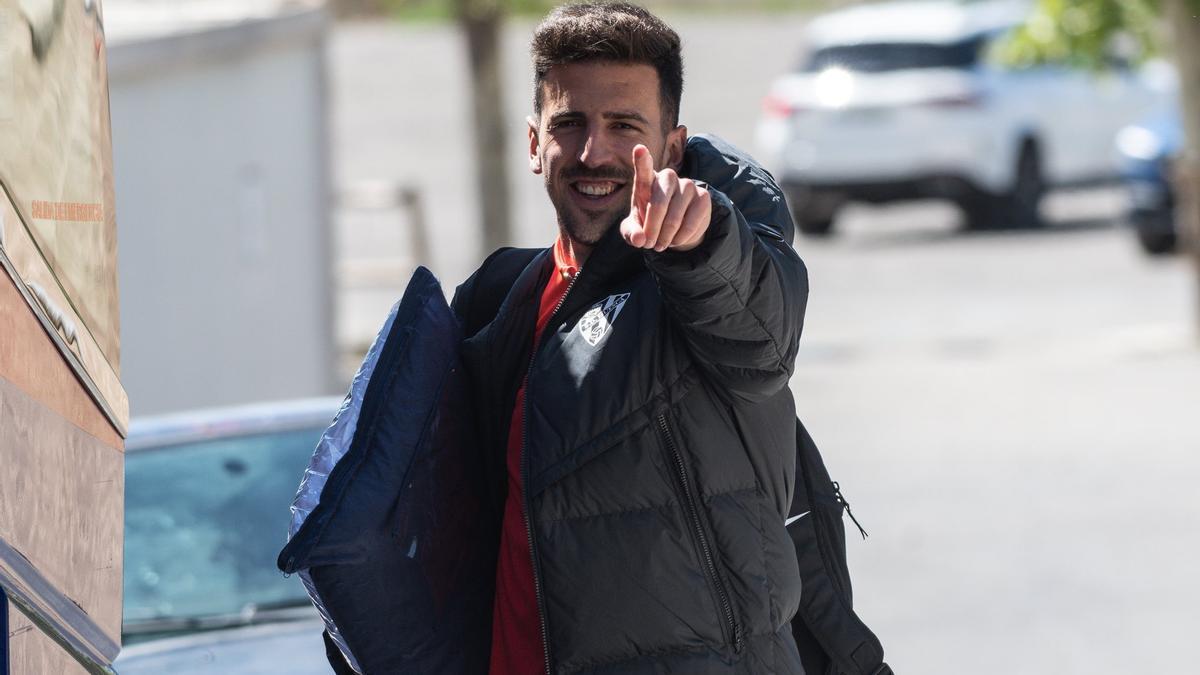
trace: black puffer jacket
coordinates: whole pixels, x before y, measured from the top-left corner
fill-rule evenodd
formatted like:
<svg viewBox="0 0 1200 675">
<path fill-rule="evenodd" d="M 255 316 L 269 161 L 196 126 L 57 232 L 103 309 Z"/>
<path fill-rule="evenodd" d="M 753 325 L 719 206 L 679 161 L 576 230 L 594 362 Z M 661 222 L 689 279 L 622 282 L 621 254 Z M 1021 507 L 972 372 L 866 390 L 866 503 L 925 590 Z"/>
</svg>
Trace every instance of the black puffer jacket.
<svg viewBox="0 0 1200 675">
<path fill-rule="evenodd" d="M 803 674 L 789 626 L 801 593 L 795 552 L 784 526 L 795 474 L 795 408 L 789 388 L 807 297 L 806 269 L 792 247 L 792 226 L 782 194 L 766 172 L 717 138 L 691 138 L 681 173 L 711 185 L 714 217 L 703 244 L 689 252 L 644 253 L 626 246 L 614 227 L 592 252 L 530 359 L 538 299 L 553 265 L 548 249 L 537 253 L 512 286 L 492 321 L 472 326 L 473 305 L 485 293 L 476 285 L 488 276 L 488 263 L 457 290 L 453 309 L 467 321 L 461 360 L 473 387 L 483 446 L 496 536 L 504 497 L 504 448 L 517 385 L 528 375 L 523 471 L 537 588 L 550 673 Z"/>
</svg>

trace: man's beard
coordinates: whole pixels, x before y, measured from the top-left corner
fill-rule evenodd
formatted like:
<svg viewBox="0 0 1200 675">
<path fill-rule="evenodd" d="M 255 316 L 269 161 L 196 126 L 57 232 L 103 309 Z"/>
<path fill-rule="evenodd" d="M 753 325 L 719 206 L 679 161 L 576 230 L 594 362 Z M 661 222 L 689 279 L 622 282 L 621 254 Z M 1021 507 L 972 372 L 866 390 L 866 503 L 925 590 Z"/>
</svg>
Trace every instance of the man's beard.
<svg viewBox="0 0 1200 675">
<path fill-rule="evenodd" d="M 596 245 L 608 230 L 618 225 L 625 215 L 619 212 L 606 219 L 602 213 L 595 216 L 584 216 L 585 220 L 567 209 L 555 204 L 559 226 L 565 231 L 572 241 L 589 246 Z"/>
<path fill-rule="evenodd" d="M 596 245 L 608 230 L 618 225 L 628 213 L 628 208 L 617 207 L 609 213 L 581 211 L 568 193 L 572 190 L 571 182 L 577 180 L 613 180 L 629 187 L 632 182 L 632 173 L 616 168 L 606 168 L 590 169 L 579 165 L 563 171 L 554 181 L 557 185 L 553 184 L 548 173 L 545 179 L 545 187 L 556 212 L 559 226 L 574 242 L 589 246 Z"/>
</svg>

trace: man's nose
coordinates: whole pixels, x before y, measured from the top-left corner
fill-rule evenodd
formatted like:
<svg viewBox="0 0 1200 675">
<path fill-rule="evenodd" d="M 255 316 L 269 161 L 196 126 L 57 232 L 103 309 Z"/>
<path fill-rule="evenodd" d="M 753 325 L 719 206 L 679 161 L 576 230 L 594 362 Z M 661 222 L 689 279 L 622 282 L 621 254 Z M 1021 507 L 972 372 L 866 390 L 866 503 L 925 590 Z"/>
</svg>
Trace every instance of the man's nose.
<svg viewBox="0 0 1200 675">
<path fill-rule="evenodd" d="M 613 163 L 615 156 L 611 143 L 602 130 L 589 130 L 589 132 L 578 160 L 584 165 L 590 167 L 597 167 Z"/>
</svg>

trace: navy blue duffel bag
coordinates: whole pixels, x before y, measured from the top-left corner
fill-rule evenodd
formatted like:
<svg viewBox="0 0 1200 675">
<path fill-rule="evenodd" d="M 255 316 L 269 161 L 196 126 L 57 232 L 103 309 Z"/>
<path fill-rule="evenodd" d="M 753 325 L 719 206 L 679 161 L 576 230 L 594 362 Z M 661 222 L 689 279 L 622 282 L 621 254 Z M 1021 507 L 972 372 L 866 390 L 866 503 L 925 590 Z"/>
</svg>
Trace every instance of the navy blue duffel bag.
<svg viewBox="0 0 1200 675">
<path fill-rule="evenodd" d="M 426 268 L 419 268 L 366 356 L 337 415 L 320 440 L 293 503 L 288 542 L 279 555 L 278 566 L 285 574 L 298 573 L 324 620 L 329 634 L 349 666 L 359 673 L 486 673 L 495 560 L 483 517 L 478 448 L 467 420 L 468 395 L 459 360 L 460 327 L 436 279 Z"/>
</svg>

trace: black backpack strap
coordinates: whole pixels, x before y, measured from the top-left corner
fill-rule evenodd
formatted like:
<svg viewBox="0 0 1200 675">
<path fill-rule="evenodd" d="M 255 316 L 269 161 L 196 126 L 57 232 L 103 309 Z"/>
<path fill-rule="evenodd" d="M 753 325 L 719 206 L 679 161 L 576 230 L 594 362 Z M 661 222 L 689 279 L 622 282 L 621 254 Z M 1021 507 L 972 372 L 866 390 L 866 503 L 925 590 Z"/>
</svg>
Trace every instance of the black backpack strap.
<svg viewBox="0 0 1200 675">
<path fill-rule="evenodd" d="M 786 528 L 795 546 L 802 583 L 802 596 L 799 610 L 792 622 L 792 630 L 807 671 L 814 673 L 830 672 L 839 675 L 889 675 L 892 671 L 884 661 L 884 652 L 879 640 L 855 613 L 852 607 L 852 593 L 846 557 L 845 532 L 842 517 L 846 504 L 837 486 L 830 478 L 816 445 L 801 422 L 796 419 L 797 455 L 795 490 Z"/>
<path fill-rule="evenodd" d="M 463 323 L 463 336 L 468 337 L 476 333 L 494 318 L 502 302 L 520 274 L 543 249 L 533 248 L 502 247 L 487 257 L 476 272 L 457 288 L 452 304 L 453 309 Z"/>
</svg>

